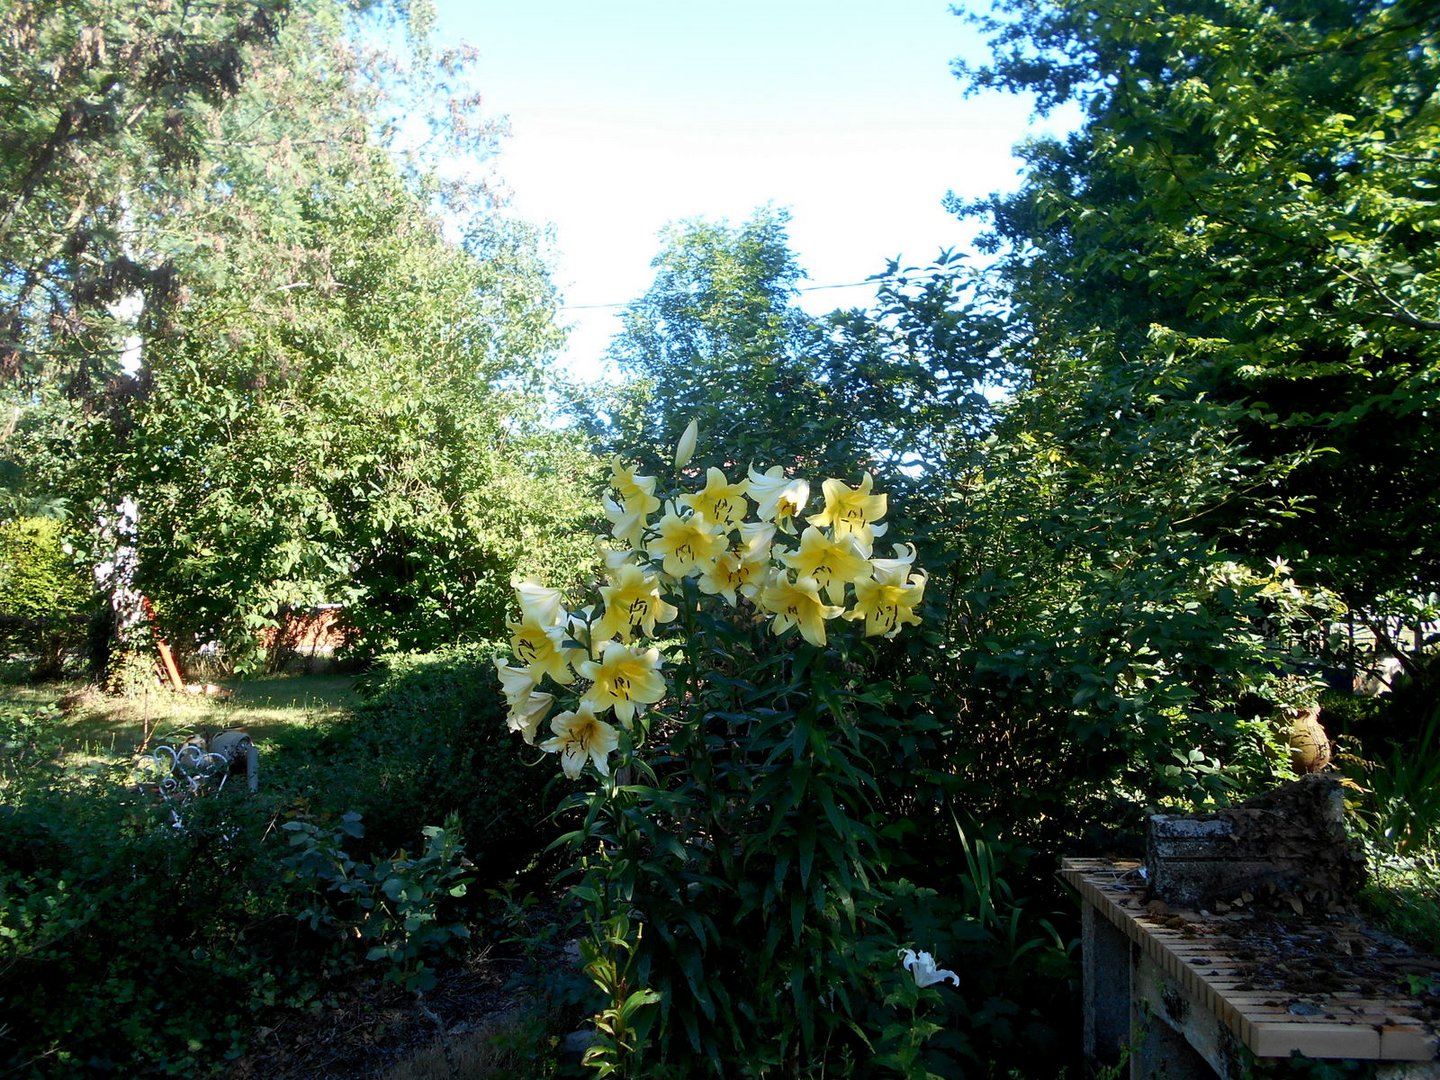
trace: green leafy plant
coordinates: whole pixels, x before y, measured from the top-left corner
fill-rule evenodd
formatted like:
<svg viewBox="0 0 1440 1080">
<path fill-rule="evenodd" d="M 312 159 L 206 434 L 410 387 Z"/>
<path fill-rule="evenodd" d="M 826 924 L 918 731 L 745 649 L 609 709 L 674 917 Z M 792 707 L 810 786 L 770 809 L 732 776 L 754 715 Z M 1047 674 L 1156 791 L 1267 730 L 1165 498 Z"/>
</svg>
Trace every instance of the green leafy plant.
<svg viewBox="0 0 1440 1080">
<path fill-rule="evenodd" d="M 643 923 L 632 928 L 628 914 L 622 910 L 602 915 L 594 923 L 602 932 L 581 941 L 581 954 L 585 973 L 600 992 L 604 1003 L 593 1019 L 597 1041 L 584 1052 L 583 1063 L 602 1077 L 613 1075 L 636 1075 L 631 1068 L 637 1058 L 646 1025 L 641 1024 L 645 1010 L 661 1001 L 658 991 L 636 984 L 636 951 L 643 935 Z"/>
<path fill-rule="evenodd" d="M 1435 704 L 1414 744 L 1393 745 L 1381 760 L 1362 763 L 1362 774 L 1359 778 L 1367 790 L 1359 801 L 1357 816 L 1376 843 L 1388 850 L 1405 854 L 1433 851 L 1440 842 L 1440 704 Z"/>
<path fill-rule="evenodd" d="M 23 781 L 27 773 L 54 756 L 59 747 L 54 729 L 61 713 L 53 703 L 42 703 L 32 707 L 27 704 L 0 702 L 0 794 L 6 795 L 23 790 L 28 786 Z"/>
<path fill-rule="evenodd" d="M 0 831 L 0 993 L 9 1028 L 0 1039 L 0 1068 L 22 1075 L 89 1076 L 104 1072 L 128 1075 L 204 1075 L 245 1048 L 259 1019 L 275 1008 L 302 1006 L 312 999 L 327 968 L 328 944 L 285 914 L 291 900 L 272 844 L 265 839 L 270 823 L 267 807 L 241 795 L 199 801 L 187 810 L 183 828 L 176 828 L 164 805 L 124 786 L 125 768 L 29 775 L 7 790 Z"/>
<path fill-rule="evenodd" d="M 1011 874 L 1033 863 L 1033 853 L 962 828 L 950 819 L 950 843 L 919 869 L 939 888 L 900 878 L 886 885 L 886 914 L 900 941 L 922 943 L 957 972 L 958 986 L 935 986 L 915 1011 L 911 1012 L 915 988 L 899 981 L 893 954 L 876 956 L 871 971 L 886 991 L 886 1008 L 869 1012 L 866 1022 L 876 1047 L 897 1070 L 946 1076 L 982 1072 L 988 1064 L 1003 1062 L 1018 1075 L 1052 1075 L 1076 1036 L 1068 1029 L 1066 1004 L 1078 993 L 1078 972 L 1071 956 L 1073 945 L 1062 940 L 1063 913 L 1036 914 L 1035 887 L 1027 882 L 1028 896 L 1011 883 Z"/>
<path fill-rule="evenodd" d="M 430 990 L 436 984 L 431 962 L 451 952 L 459 941 L 469 940 L 470 930 L 457 918 L 451 902 L 465 896 L 472 877 L 456 837 L 458 823 L 453 817 L 443 826 L 424 827 L 424 851 L 413 859 L 402 853 L 361 862 L 345 851 L 347 841 L 361 839 L 365 830 L 359 813 L 345 814 L 329 833 L 309 821 L 291 820 L 281 825 L 289 834 L 292 853 L 283 860 L 288 881 L 311 889 L 311 903 L 296 916 L 313 929 L 331 931 L 343 942 L 352 934 L 368 946 L 365 959 L 387 963 L 387 978 L 413 991 Z"/>
<path fill-rule="evenodd" d="M 925 1052 L 927 1043 L 944 1030 L 944 1025 L 936 1022 L 931 1013 L 943 1002 L 942 992 L 932 985 L 939 981 L 943 986 L 944 978 L 932 978 L 924 973 L 916 974 L 916 954 L 911 950 L 903 950 L 901 954 L 908 962 L 909 971 L 891 979 L 892 987 L 882 1004 L 893 1012 L 895 1018 L 885 1025 L 876 1044 L 875 1067 L 891 1070 L 906 1080 L 940 1080 L 941 1075 L 931 1071 Z M 959 978 L 953 972 L 945 971 L 941 975 L 952 979 L 959 986 Z M 920 952 L 919 958 L 930 960 L 929 952 Z"/>
<path fill-rule="evenodd" d="M 1383 848 L 1373 840 L 1368 840 L 1367 851 L 1371 880 L 1360 895 L 1367 914 L 1379 926 L 1430 953 L 1440 952 L 1440 915 L 1434 898 L 1440 891 L 1440 854 L 1432 850 L 1403 855 Z"/>
<path fill-rule="evenodd" d="M 581 819 L 565 840 L 583 857 L 573 894 L 586 906 L 596 972 L 609 991 L 600 1018 L 615 1031 L 596 1062 L 611 1071 L 700 1068 L 722 1075 L 808 1070 L 866 1043 L 856 1018 L 871 982 L 860 940 L 884 931 L 881 912 L 884 853 L 870 817 L 879 795 L 868 759 L 901 724 L 889 711 L 891 687 L 867 676 L 875 656 L 870 642 L 918 621 L 925 578 L 913 568 L 914 548 L 899 544 L 894 559 L 873 557 L 888 505 L 867 474 L 858 487 L 827 479 L 823 507 L 796 526 L 809 507 L 809 486 L 775 468 L 732 484 L 719 467 L 706 470 L 704 487 L 659 498 L 654 477 L 641 477 L 616 461 L 607 513 L 622 547 L 609 559 L 598 605 L 566 611 L 561 593 L 526 581 L 516 584 L 522 613 L 512 641 L 519 665 L 496 664 L 511 708 L 509 724 L 532 742 L 546 718 L 555 736 L 539 747 L 559 754 L 566 776 L 597 781 L 566 800 L 561 812 Z M 681 470 L 693 448 L 694 426 L 676 450 Z M 556 698 L 575 704 L 550 716 Z M 613 709 L 618 727 L 600 718 Z"/>
<path fill-rule="evenodd" d="M 46 518 L 23 518 L 0 524 L 0 645 L 12 643 L 34 654 L 32 673 L 36 679 L 56 679 L 62 674 L 66 653 L 84 641 L 87 619 L 93 606 L 94 589 L 64 544 L 61 522 Z"/>
<path fill-rule="evenodd" d="M 362 846 L 369 853 L 386 853 L 411 842 L 419 826 L 457 813 L 467 852 L 483 869 L 490 886 L 537 863 L 548 865 L 542 850 L 563 829 L 546 819 L 554 804 L 546 799 L 549 776 L 524 767 L 503 725 L 505 702 L 492 692 L 493 659 L 501 647 L 482 644 L 423 654 L 390 654 L 360 684 L 361 701 L 344 723 L 331 728 L 317 757 L 307 767 L 319 773 L 314 779 L 319 805 L 335 816 L 354 809 L 363 815 L 367 830 Z"/>
</svg>

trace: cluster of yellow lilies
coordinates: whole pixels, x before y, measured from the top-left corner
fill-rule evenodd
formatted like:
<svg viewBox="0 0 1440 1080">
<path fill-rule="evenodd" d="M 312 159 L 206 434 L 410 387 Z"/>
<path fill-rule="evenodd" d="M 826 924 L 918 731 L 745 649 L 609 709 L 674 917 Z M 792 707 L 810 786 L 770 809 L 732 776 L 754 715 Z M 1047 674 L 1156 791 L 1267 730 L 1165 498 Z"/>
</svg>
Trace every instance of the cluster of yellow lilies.
<svg viewBox="0 0 1440 1080">
<path fill-rule="evenodd" d="M 787 478 L 779 465 L 762 472 L 751 466 L 745 479 L 732 483 L 720 468 L 709 468 L 702 490 L 665 499 L 656 495 L 657 477 L 640 475 L 616 458 L 604 507 L 620 549 L 607 551 L 599 604 L 569 611 L 560 592 L 531 581 L 513 582 L 522 618 L 510 625 L 513 661 L 495 660 L 509 708 L 508 725 L 531 745 L 555 704 L 554 692 L 539 689 L 548 680 L 560 689 L 588 682 L 573 708 L 560 711 L 549 720 L 553 737 L 539 744 L 543 751 L 559 753 L 565 775 L 578 779 L 588 759 L 601 775 L 608 775 L 607 757 L 619 746 L 619 732 L 602 717 L 608 714 L 629 731 L 642 707 L 659 702 L 667 692 L 659 649 L 647 643 L 680 613 L 665 597 L 677 595 L 681 580 L 695 577 L 700 591 L 769 624 L 774 634 L 794 628 L 813 646 L 827 645 L 826 623 L 836 618 L 863 622 L 865 635 L 893 637 L 905 624 L 918 624 L 926 577 L 913 569 L 914 545 L 895 545 L 893 558 L 872 558 L 875 540 L 886 533 L 887 495 L 874 493 L 869 472 L 855 488 L 835 478 L 822 482 L 823 508 L 807 517 L 811 490 L 807 480 Z M 691 430 L 677 451 L 677 467 L 684 466 L 694 445 Z"/>
</svg>

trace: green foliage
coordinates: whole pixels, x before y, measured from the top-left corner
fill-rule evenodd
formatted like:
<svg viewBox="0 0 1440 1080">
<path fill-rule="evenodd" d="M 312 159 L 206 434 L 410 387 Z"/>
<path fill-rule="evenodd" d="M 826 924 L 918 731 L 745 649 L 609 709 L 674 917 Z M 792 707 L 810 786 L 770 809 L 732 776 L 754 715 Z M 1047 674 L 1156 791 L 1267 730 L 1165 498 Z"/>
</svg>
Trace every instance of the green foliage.
<svg viewBox="0 0 1440 1080">
<path fill-rule="evenodd" d="M 824 319 L 823 338 L 812 346 L 813 361 L 830 409 L 825 444 L 843 431 L 868 461 L 885 463 L 903 510 L 916 521 L 925 517 L 937 477 L 992 427 L 996 416 L 992 400 L 1016 375 L 1008 360 L 998 352 L 1005 326 L 981 288 L 983 279 L 953 252 L 941 252 L 930 266 L 902 267 L 892 261 L 878 277 L 875 299 L 867 310 L 835 311 Z"/>
<path fill-rule="evenodd" d="M 1080 353 L 1114 371 L 1170 357 L 1209 400 L 1246 406 L 1229 426 L 1257 463 L 1296 462 L 1278 491 L 1303 501 L 1304 514 L 1251 518 L 1252 467 L 1236 478 L 1236 500 L 1206 525 L 1222 546 L 1256 555 L 1310 551 L 1314 570 L 1356 607 L 1392 589 L 1434 591 L 1437 576 L 1435 524 L 1437 312 L 1440 294 L 1434 234 L 1440 223 L 1440 107 L 1433 92 L 1440 64 L 1435 22 L 1420 2 L 1305 3 L 1227 0 L 1196 6 L 1084 4 L 1067 0 L 1003 0 L 981 25 L 992 34 L 992 64 L 959 70 L 974 88 L 996 87 L 1034 93 L 1041 110 L 1075 99 L 1086 111 L 1075 135 L 1026 146 L 1027 178 L 1019 191 L 963 208 L 990 218 L 989 247 L 1000 254 L 996 285 L 1012 313 L 1013 355 L 1032 371 L 1038 388 Z M 1317 445 L 1339 453 L 1304 456 Z"/>
<path fill-rule="evenodd" d="M 596 1070 L 596 1076 L 626 1075 L 641 1050 L 642 1029 L 640 1022 L 646 1009 L 661 1002 L 663 995 L 636 982 L 636 944 L 643 934 L 643 923 L 632 928 L 629 917 L 622 909 L 607 914 L 597 927 L 598 933 L 581 941 L 581 956 L 585 972 L 608 1005 L 603 1006 L 594 1018 L 597 1040 L 584 1054 L 583 1064 Z"/>
<path fill-rule="evenodd" d="M 749 622 L 698 609 L 692 585 L 684 598 L 682 636 L 693 645 L 673 669 L 682 695 L 666 710 L 664 731 L 653 733 L 655 770 L 638 760 L 635 784 L 610 783 L 592 799 L 576 798 L 586 809 L 586 825 L 571 838 L 581 851 L 599 839 L 609 855 L 590 867 L 575 893 L 589 904 L 602 934 L 609 933 L 606 917 L 636 911 L 646 931 L 635 943 L 635 986 L 659 992 L 658 1018 L 643 1028 L 651 1041 L 635 1061 L 685 1063 L 726 1076 L 739 1067 L 754 1073 L 813 1064 L 851 1040 L 866 981 L 856 938 L 877 931 L 882 858 L 874 830 L 864 816 L 875 798 L 865 748 L 884 739 L 895 723 L 883 710 L 885 687 L 864 682 L 865 653 L 837 647 L 823 651 L 802 643 L 776 648 Z"/>
<path fill-rule="evenodd" d="M 93 605 L 93 588 L 67 551 L 60 522 L 45 518 L 23 518 L 0 524 L 0 645 L 15 644 L 35 654 L 34 677 L 42 679 L 59 677 L 66 652 L 84 638 L 86 620 Z"/>
<path fill-rule="evenodd" d="M 108 378 L 114 337 L 124 330 L 109 306 L 132 292 L 142 297 L 153 316 L 179 300 L 173 263 L 136 235 L 137 224 L 182 208 L 184 196 L 203 175 L 202 163 L 213 158 L 218 133 L 213 121 L 246 81 L 258 52 L 275 39 L 292 8 L 280 0 L 229 0 L 196 10 L 23 0 L 0 12 L 0 104 L 9 120 L 0 153 L 0 300 L 4 310 L 5 340 L 0 345 L 0 371 L 8 380 L 64 377 L 88 383 Z"/>
<path fill-rule="evenodd" d="M 312 745 L 301 755 L 278 740 L 265 740 L 261 791 L 253 796 L 233 780 L 214 796 L 190 801 L 175 820 L 172 805 L 133 787 L 134 762 L 91 755 L 75 764 L 74 728 L 36 697 L 0 705 L 0 1007 L 0 1068 L 20 1076 L 213 1075 L 289 1009 L 317 1009 L 342 979 L 352 987 L 370 971 L 410 990 L 426 988 L 439 964 L 466 944 L 474 904 L 467 887 L 480 872 L 461 852 L 457 817 L 427 828 L 420 819 L 391 822 L 397 843 L 363 831 L 358 815 L 325 809 L 367 789 L 360 776 Z M 403 791 L 395 771 L 373 758 L 370 765 L 403 806 L 426 802 Z"/>
<path fill-rule="evenodd" d="M 203 1075 L 243 1047 L 260 1015 L 278 1005 L 305 1003 L 316 990 L 312 972 L 321 970 L 324 943 L 284 916 L 287 903 L 272 848 L 265 840 L 269 824 L 267 809 L 240 797 L 204 800 L 187 809 L 185 829 L 175 829 L 163 804 L 121 787 L 121 776 L 103 770 L 92 776 L 49 776 L 32 768 L 23 786 L 10 784 L 0 835 L 0 993 L 8 1026 L 0 1035 L 0 1062 L 19 1075 L 71 1076 L 164 1074 Z"/>
<path fill-rule="evenodd" d="M 470 939 L 470 931 L 459 919 L 452 902 L 465 896 L 472 879 L 458 841 L 458 817 L 452 813 L 444 826 L 425 826 L 423 853 L 413 859 L 402 853 L 361 862 L 345 851 L 346 840 L 365 836 L 360 813 L 345 813 L 333 830 L 326 831 L 309 821 L 291 820 L 281 827 L 289 833 L 292 852 L 282 860 L 287 882 L 310 892 L 310 902 L 295 916 L 314 930 L 326 932 L 344 941 L 352 936 L 367 947 L 365 960 L 386 962 L 386 978 L 414 991 L 432 990 L 437 983 L 430 962 L 452 952 L 456 942 Z"/>
<path fill-rule="evenodd" d="M 1433 851 L 1400 855 L 1372 842 L 1369 848 L 1369 867 L 1371 879 L 1360 897 L 1366 914 L 1382 928 L 1401 937 L 1428 954 L 1440 953 L 1440 915 L 1434 899 L 1440 889 L 1440 853 Z"/>
<path fill-rule="evenodd" d="M 984 427 L 990 413 L 980 382 L 998 380 L 1000 367 L 989 360 L 999 334 L 994 319 L 975 302 L 973 277 L 948 253 L 930 268 L 886 268 L 871 311 L 836 312 L 824 319 L 809 315 L 796 304 L 797 285 L 805 276 L 788 244 L 786 213 L 763 207 L 740 227 L 695 220 L 670 227 L 663 235 L 654 284 L 626 311 L 624 328 L 610 352 L 634 382 L 599 406 L 610 422 L 588 419 L 607 447 L 635 455 L 647 469 L 661 464 L 688 422 L 696 420 L 712 446 L 728 448 L 743 463 L 766 461 L 842 477 L 880 463 L 935 466 L 946 447 Z M 697 464 L 729 465 L 716 457 Z"/>
<path fill-rule="evenodd" d="M 350 719 L 333 729 L 315 760 L 328 779 L 317 779 L 316 790 L 333 815 L 352 810 L 363 814 L 372 850 L 388 852 L 410 842 L 418 825 L 457 814 L 467 850 L 489 881 L 498 881 L 527 868 L 560 830 L 545 819 L 553 806 L 545 797 L 549 775 L 537 776 L 508 737 L 504 724 L 505 704 L 494 688 L 493 659 L 499 647 L 475 646 L 426 655 L 397 654 L 387 657 L 361 688 L 364 698 Z"/>
<path fill-rule="evenodd" d="M 1365 789 L 1355 812 L 1367 835 L 1384 851 L 1406 854 L 1434 851 L 1440 844 L 1440 702 L 1431 706 L 1428 719 L 1415 740 L 1392 743 L 1376 761 L 1360 762 L 1355 778 Z"/>
<path fill-rule="evenodd" d="M 1324 645 L 1327 623 L 1342 610 L 1332 592 L 1300 585 L 1286 566 L 1242 555 L 1261 544 L 1272 519 L 1292 520 L 1298 497 L 1283 486 L 1305 454 L 1269 461 L 1250 452 L 1237 432 L 1248 416 L 1245 405 L 1213 401 L 1208 382 L 1177 355 L 1118 364 L 1103 334 L 1074 339 L 1044 364 L 1006 345 L 993 313 L 952 264 L 887 282 L 876 310 L 830 318 L 829 352 L 817 345 L 810 373 L 844 391 L 849 412 L 865 419 L 863 439 L 830 424 L 824 392 L 788 398 L 767 432 L 842 435 L 812 444 L 815 460 L 844 460 L 846 453 L 913 467 L 915 477 L 893 476 L 901 532 L 921 545 L 930 577 L 925 627 L 864 663 L 870 680 L 890 687 L 882 714 L 907 716 L 907 724 L 866 745 L 867 772 L 884 796 L 882 848 L 894 868 L 941 892 L 973 868 L 942 860 L 952 877 L 923 875 L 916 853 L 954 849 L 952 809 L 1002 842 L 1048 852 L 1137 843 L 1146 807 L 1215 805 L 1289 773 L 1285 733 L 1273 718 L 1273 699 Z M 1034 953 L 1002 968 L 1021 977 L 990 987 L 948 1026 L 975 1039 L 950 1065 L 971 1053 L 1011 1061 L 1017 1045 L 1060 1045 L 1065 1037 L 1041 1028 L 1059 985 L 1034 976 L 1064 979 L 1064 950 L 1027 916 L 1005 928 L 976 919 L 1003 955 L 1008 932 Z M 682 363 L 665 364 L 667 346 L 706 364 L 699 331 L 666 337 L 670 322 L 656 318 L 647 339 L 671 389 L 653 399 L 648 441 L 678 432 L 688 418 L 673 401 L 710 413 L 725 410 L 722 387 L 766 372 L 688 383 Z M 662 280 L 649 302 L 683 306 L 705 290 L 704 276 Z M 1011 363 L 1024 374 L 1008 401 L 992 406 L 979 390 L 1012 379 Z M 1033 904 L 1055 892 L 1036 869 L 1015 885 Z M 731 366 L 754 363 L 741 340 L 716 335 Z M 721 951 L 711 938 L 691 931 L 710 973 Z M 733 670 L 767 674 L 763 656 L 738 653 Z M 748 716 L 771 705 L 738 699 L 716 709 Z M 751 460 L 752 447 L 742 439 L 727 461 Z M 982 1033 L 1024 1031 L 1002 1047 Z M 911 1043 L 912 1063 L 941 1050 Z M 717 1026 L 702 1009 L 694 1026 L 709 1033 Z M 694 235 L 689 255 L 709 250 L 707 238 Z M 1227 547 L 1210 524 L 1224 518 Z M 652 836 L 639 849 L 662 850 Z"/>
<path fill-rule="evenodd" d="M 1067 949 L 1049 920 L 1036 917 L 1013 891 L 1007 874 L 1022 870 L 1027 853 L 967 836 L 958 828 L 951 833 L 959 843 L 918 869 L 929 880 L 941 883 L 944 888 L 925 887 L 901 877 L 890 886 L 886 904 L 899 940 L 933 951 L 939 965 L 955 971 L 959 987 L 919 988 L 912 974 L 902 970 L 892 950 L 877 958 L 881 985 L 886 989 L 882 1010 L 872 1010 L 869 1024 L 880 1029 L 875 1040 L 877 1062 L 904 1076 L 955 1076 L 984 1071 L 989 1063 L 1003 1063 L 1017 1075 L 1045 1075 L 1070 1056 L 1077 1033 L 1065 1011 L 1078 991 L 1077 974 Z"/>
<path fill-rule="evenodd" d="M 813 391 L 804 350 L 811 321 L 794 303 L 796 284 L 804 276 L 786 242 L 787 213 L 764 207 L 738 228 L 696 220 L 671 226 L 662 235 L 663 249 L 655 259 L 656 281 L 624 314 L 624 329 L 611 346 L 611 355 L 629 374 L 644 381 L 649 396 L 643 413 L 632 418 L 637 428 L 616 431 L 615 445 L 640 454 L 645 465 L 664 459 L 689 420 L 696 419 L 717 445 L 734 446 L 737 433 L 766 432 L 762 439 L 779 439 L 785 446 L 758 445 L 747 447 L 767 461 L 796 458 L 795 426 L 813 416 Z"/>
<path fill-rule="evenodd" d="M 26 492 L 59 491 L 92 519 L 128 496 L 140 505 L 138 584 L 157 605 L 167 637 L 180 652 L 214 641 L 241 667 L 259 663 L 258 632 L 290 610 L 333 600 L 347 605 L 356 653 L 365 660 L 392 649 L 425 649 L 498 635 L 508 578 L 528 560 L 574 576 L 590 554 L 573 547 L 591 467 L 537 416 L 541 365 L 563 338 L 538 233 L 426 175 L 421 156 L 392 157 L 378 87 L 426 98 L 422 113 L 439 106 L 466 66 L 456 55 L 425 53 L 422 6 L 400 5 L 412 32 L 416 63 L 403 68 L 368 55 L 343 4 L 308 0 L 290 5 L 228 3 L 192 21 L 176 10 L 122 17 L 83 5 L 24 4 L 8 16 L 19 82 L 45 82 L 52 60 L 105 99 L 54 100 L 58 88 L 46 85 L 39 110 L 79 108 L 98 122 L 64 143 L 85 189 L 71 192 L 59 163 L 16 141 L 15 184 L 38 168 L 56 186 L 42 212 L 59 221 L 72 211 L 71 234 L 48 236 L 55 222 L 0 236 L 17 343 L 0 456 L 18 466 Z M 144 135 L 185 136 L 183 163 L 159 157 Z M 480 117 L 463 125 L 482 158 L 493 152 L 494 127 Z M 148 65 L 153 53 L 174 98 L 156 106 Z M 12 194 L 33 218 L 43 203 L 5 187 L 0 167 L 0 213 Z M 444 238 L 434 206 L 447 205 L 464 239 Z M 142 124 L 115 131 L 99 120 L 132 108 Z M 38 297 L 65 296 L 68 307 L 54 318 Z M 205 64 L 229 65 L 215 86 Z M 28 33 L 39 51 L 17 49 Z"/>
<path fill-rule="evenodd" d="M 955 663 L 933 667 L 937 703 L 953 702 L 958 739 L 941 751 L 968 777 L 957 793 L 976 820 L 1003 820 L 1028 842 L 1050 851 L 1078 842 L 1085 827 L 1137 827 L 1145 805 L 1220 802 L 1288 770 L 1282 734 L 1270 720 L 1269 688 L 1325 644 L 1327 622 L 1339 611 L 1333 594 L 1298 586 L 1283 563 L 1250 570 L 1203 533 L 1208 516 L 1229 506 L 1241 477 L 1254 467 L 1234 440 L 1227 420 L 1170 367 L 1124 373 L 1078 362 L 1008 402 L 996 433 L 956 476 L 932 543 L 948 573 L 948 626 Z"/>
<path fill-rule="evenodd" d="M 0 771 L 0 795 L 10 796 L 12 787 L 20 784 L 31 769 L 52 757 L 57 750 L 55 731 L 60 714 L 56 706 L 49 703 L 26 703 L 6 701 L 0 704 Z"/>
<path fill-rule="evenodd" d="M 385 964 L 388 978 L 413 990 L 433 985 L 433 964 L 469 935 L 457 911 L 469 879 L 452 824 L 425 829 L 423 853 L 355 860 L 345 853 L 342 837 L 358 829 L 358 817 L 343 818 L 334 840 L 309 822 L 292 821 L 276 832 L 270 808 L 236 794 L 197 802 L 186 808 L 183 828 L 174 826 L 164 805 L 118 786 L 118 777 L 104 772 L 91 780 L 49 785 L 4 808 L 4 836 L 0 843 L 0 991 L 9 1027 L 0 1030 L 0 1061 L 19 1075 L 209 1075 L 248 1046 L 256 1026 L 277 1009 L 307 1006 L 332 978 L 367 959 Z M 293 846 L 287 857 L 280 837 L 289 835 Z"/>
<path fill-rule="evenodd" d="M 397 649 L 428 649 L 500 633 L 503 598 L 526 536 L 538 538 L 532 550 L 558 564 L 573 558 L 577 493 L 587 487 L 587 462 L 536 431 L 527 397 L 513 386 L 558 339 L 552 323 L 554 300 L 530 236 L 499 223 L 475 223 L 475 243 L 485 262 L 444 242 L 418 195 L 404 188 L 390 166 L 378 158 L 322 182 L 298 171 L 290 210 L 298 216 L 274 242 L 298 245 L 335 277 L 322 288 L 273 294 L 283 283 L 235 282 L 207 297 L 191 324 L 201 329 L 211 317 L 229 324 L 225 339 L 198 333 L 152 363 L 152 390 L 121 453 L 129 474 L 144 477 L 141 576 L 178 641 L 221 638 L 242 658 L 259 628 L 285 607 L 342 601 L 361 657 Z M 236 313 L 236 289 L 259 290 L 266 302 Z"/>
</svg>

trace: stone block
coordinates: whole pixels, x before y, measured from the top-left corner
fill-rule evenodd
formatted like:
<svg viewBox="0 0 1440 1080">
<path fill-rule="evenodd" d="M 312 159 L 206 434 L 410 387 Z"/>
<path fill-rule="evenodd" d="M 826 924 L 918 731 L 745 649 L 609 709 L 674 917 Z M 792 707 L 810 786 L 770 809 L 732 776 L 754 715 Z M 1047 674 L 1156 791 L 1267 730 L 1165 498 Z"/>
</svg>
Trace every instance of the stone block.
<svg viewBox="0 0 1440 1080">
<path fill-rule="evenodd" d="M 1325 775 L 1312 775 L 1234 807 L 1209 813 L 1181 815 L 1153 815 L 1149 823 L 1146 860 L 1152 897 L 1176 907 L 1199 909 L 1249 896 L 1249 902 L 1284 899 L 1293 904 L 1332 907 L 1348 905 L 1364 880 L 1364 856 L 1344 832 L 1343 797 L 1338 781 Z"/>
</svg>

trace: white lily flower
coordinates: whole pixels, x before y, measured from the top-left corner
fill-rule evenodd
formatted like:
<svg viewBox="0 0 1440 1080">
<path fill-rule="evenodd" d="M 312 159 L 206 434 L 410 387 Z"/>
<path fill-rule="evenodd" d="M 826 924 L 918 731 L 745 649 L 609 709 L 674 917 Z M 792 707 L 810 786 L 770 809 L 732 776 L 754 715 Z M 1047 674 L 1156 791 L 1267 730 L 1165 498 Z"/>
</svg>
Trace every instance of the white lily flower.
<svg viewBox="0 0 1440 1080">
<path fill-rule="evenodd" d="M 948 980 L 953 980 L 954 985 L 958 987 L 960 982 L 957 973 L 947 969 L 938 969 L 932 955 L 926 951 L 917 952 L 909 949 L 900 949 L 897 954 L 902 958 L 902 966 L 912 973 L 918 987 L 922 988 Z"/>
</svg>

